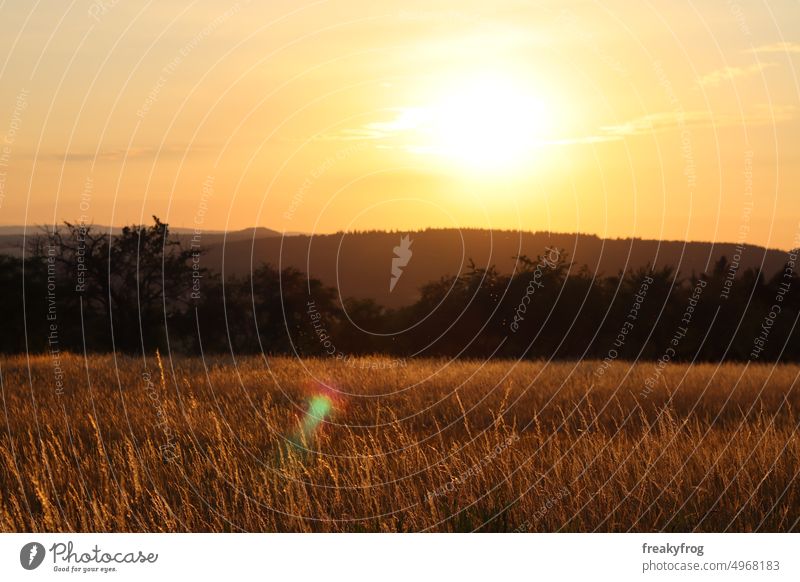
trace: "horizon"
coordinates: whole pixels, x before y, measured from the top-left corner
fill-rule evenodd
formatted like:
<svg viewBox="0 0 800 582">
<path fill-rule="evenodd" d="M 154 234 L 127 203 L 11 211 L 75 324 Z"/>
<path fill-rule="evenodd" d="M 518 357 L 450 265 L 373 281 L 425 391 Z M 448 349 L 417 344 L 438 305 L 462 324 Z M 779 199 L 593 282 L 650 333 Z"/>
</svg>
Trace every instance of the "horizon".
<svg viewBox="0 0 800 582">
<path fill-rule="evenodd" d="M 431 226 L 413 229 L 392 228 L 388 229 L 369 229 L 348 231 L 342 230 L 327 232 L 304 232 L 296 231 L 282 232 L 268 226 L 253 226 L 228 230 L 204 229 L 197 231 L 192 226 L 183 226 L 166 223 L 173 234 L 185 234 L 196 232 L 201 234 L 220 235 L 227 233 L 239 233 L 262 229 L 276 234 L 271 236 L 306 236 L 310 237 L 346 234 L 381 233 L 392 234 L 420 233 L 428 231 L 484 231 L 492 233 L 510 233 L 522 235 L 529 234 L 544 234 L 560 236 L 593 237 L 606 241 L 623 240 L 636 240 L 646 242 L 696 244 L 717 246 L 732 245 L 762 249 L 772 251 L 791 252 L 800 248 L 800 235 L 796 238 L 794 246 L 787 247 L 769 246 L 753 242 L 730 240 L 719 240 L 656 238 L 637 236 L 606 236 L 591 232 L 534 230 L 498 228 L 493 229 L 477 226 L 443 227 Z M 29 225 L 13 224 L 0 224 L 0 236 L 20 236 L 23 232 L 4 232 L 10 229 L 26 229 L 29 233 L 34 229 L 51 229 L 53 224 L 33 224 Z M 97 224 L 89 222 L 85 223 L 86 226 L 98 229 L 112 229 L 112 233 L 131 226 L 148 226 L 148 221 L 118 225 Z M 65 221 L 60 221 L 57 226 L 64 226 Z"/>
</svg>

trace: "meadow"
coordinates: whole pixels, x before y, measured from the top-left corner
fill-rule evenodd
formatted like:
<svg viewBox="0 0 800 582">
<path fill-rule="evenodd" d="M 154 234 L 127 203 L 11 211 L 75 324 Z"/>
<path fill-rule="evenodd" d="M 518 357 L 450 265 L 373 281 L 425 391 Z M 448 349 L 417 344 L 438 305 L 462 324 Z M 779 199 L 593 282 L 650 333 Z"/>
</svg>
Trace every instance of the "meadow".
<svg viewBox="0 0 800 582">
<path fill-rule="evenodd" d="M 671 363 L 660 369 L 652 362 L 546 362 L 356 359 L 229 358 L 168 358 L 62 354 L 57 361 L 50 356 L 7 356 L 0 359 L 2 386 L 0 457 L 0 531 L 265 531 L 269 532 L 522 531 L 570 532 L 607 531 L 799 531 L 800 512 L 797 365 Z"/>
</svg>

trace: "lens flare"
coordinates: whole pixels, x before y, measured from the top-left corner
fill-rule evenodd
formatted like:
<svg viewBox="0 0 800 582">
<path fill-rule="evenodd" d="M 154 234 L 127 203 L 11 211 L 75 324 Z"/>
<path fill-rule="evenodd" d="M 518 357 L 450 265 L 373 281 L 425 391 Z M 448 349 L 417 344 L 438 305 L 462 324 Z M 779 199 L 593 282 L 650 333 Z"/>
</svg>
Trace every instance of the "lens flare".
<svg viewBox="0 0 800 582">
<path fill-rule="evenodd" d="M 332 408 L 332 401 L 330 397 L 323 394 L 313 396 L 310 400 L 308 409 L 302 422 L 301 433 L 304 438 L 308 439 L 313 435 L 317 428 L 325 419 L 329 414 Z"/>
<path fill-rule="evenodd" d="M 334 408 L 335 394 L 330 388 L 317 386 L 315 390 L 318 392 L 309 398 L 306 411 L 303 417 L 300 419 L 297 431 L 288 439 L 291 446 L 302 450 L 306 450 L 307 444 L 312 441 L 323 423 L 331 414 Z"/>
</svg>

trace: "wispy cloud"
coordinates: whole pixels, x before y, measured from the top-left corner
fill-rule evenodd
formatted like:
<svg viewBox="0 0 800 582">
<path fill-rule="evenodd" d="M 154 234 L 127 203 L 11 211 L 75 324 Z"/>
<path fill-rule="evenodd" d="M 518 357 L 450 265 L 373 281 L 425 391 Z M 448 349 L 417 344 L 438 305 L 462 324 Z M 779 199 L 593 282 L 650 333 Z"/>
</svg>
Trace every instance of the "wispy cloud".
<svg viewBox="0 0 800 582">
<path fill-rule="evenodd" d="M 782 53 L 787 53 L 800 54 L 800 42 L 779 42 L 760 46 L 746 50 L 747 53 L 767 54 Z"/>
<path fill-rule="evenodd" d="M 388 108 L 386 112 L 386 116 L 383 120 L 367 122 L 359 126 L 342 128 L 338 130 L 316 134 L 312 137 L 310 141 L 332 141 L 336 142 L 353 141 L 379 141 L 394 138 L 401 134 L 412 131 L 418 128 L 419 122 L 414 118 L 419 110 L 415 108 Z M 283 138 L 293 142 L 305 142 L 310 140 L 297 138 Z"/>
<path fill-rule="evenodd" d="M 740 67 L 727 66 L 709 73 L 699 78 L 698 84 L 702 86 L 716 86 L 725 81 L 731 81 L 735 79 L 743 78 L 755 75 L 759 73 L 765 69 L 777 66 L 775 63 L 756 63 L 748 66 Z"/>
<path fill-rule="evenodd" d="M 715 113 L 708 111 L 696 110 L 690 111 L 658 112 L 639 117 L 620 124 L 601 127 L 603 134 L 614 136 L 632 136 L 672 130 L 683 128 L 696 128 L 709 127 L 718 128 L 743 125 L 752 126 L 768 125 L 793 119 L 797 116 L 797 107 L 793 106 L 764 105 L 754 107 L 749 111 L 738 114 L 730 113 Z"/>
<path fill-rule="evenodd" d="M 183 154 L 188 150 L 194 154 L 211 151 L 210 146 L 194 145 L 190 148 L 186 146 L 172 146 L 159 148 L 151 147 L 139 147 L 126 149 L 120 148 L 111 148 L 94 151 L 48 152 L 39 156 L 39 158 L 62 162 L 110 162 L 142 160 L 147 160 L 166 157 L 175 157 Z"/>
<path fill-rule="evenodd" d="M 644 115 L 620 124 L 600 127 L 606 135 L 619 136 L 627 136 L 645 134 L 682 127 L 702 125 L 708 124 L 710 113 L 699 111 L 689 111 L 685 112 L 660 112 Z"/>
<path fill-rule="evenodd" d="M 629 137 L 683 129 L 719 128 L 735 126 L 762 126 L 797 119 L 799 109 L 793 105 L 756 104 L 744 112 L 714 112 L 706 110 L 660 111 L 637 117 L 616 124 L 600 126 L 594 134 L 554 136 L 538 140 L 538 145 L 568 145 L 595 144 L 620 140 Z M 393 118 L 318 136 L 318 140 L 333 141 L 373 141 L 376 147 L 383 149 L 399 148 L 418 153 L 430 152 L 430 147 L 417 144 L 416 130 L 420 127 L 420 117 L 425 113 L 415 109 L 399 109 Z"/>
<path fill-rule="evenodd" d="M 540 145 L 567 145 L 595 144 L 621 140 L 623 136 L 614 134 L 605 134 L 601 135 L 594 135 L 576 136 L 564 137 L 555 139 L 541 140 Z"/>
</svg>

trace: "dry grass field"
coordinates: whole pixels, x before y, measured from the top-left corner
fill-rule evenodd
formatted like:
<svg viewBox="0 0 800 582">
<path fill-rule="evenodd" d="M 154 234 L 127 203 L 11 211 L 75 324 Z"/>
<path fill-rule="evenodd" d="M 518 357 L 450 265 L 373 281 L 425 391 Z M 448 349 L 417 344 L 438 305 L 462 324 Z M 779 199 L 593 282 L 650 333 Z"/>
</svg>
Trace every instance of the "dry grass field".
<svg viewBox="0 0 800 582">
<path fill-rule="evenodd" d="M 655 370 L 653 363 L 616 362 L 599 376 L 600 362 L 547 363 L 410 361 L 405 366 L 377 358 L 346 361 L 245 358 L 234 363 L 229 359 L 136 359 L 118 356 L 62 356 L 63 387 L 59 388 L 49 356 L 2 358 L 2 439 L 0 443 L 0 531 L 797 531 L 800 527 L 798 366 L 737 365 L 668 365 L 649 394 L 642 389 Z"/>
</svg>

